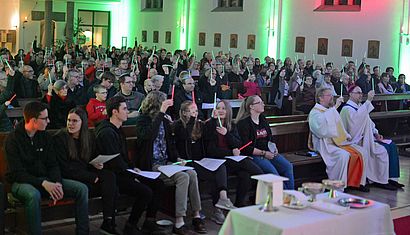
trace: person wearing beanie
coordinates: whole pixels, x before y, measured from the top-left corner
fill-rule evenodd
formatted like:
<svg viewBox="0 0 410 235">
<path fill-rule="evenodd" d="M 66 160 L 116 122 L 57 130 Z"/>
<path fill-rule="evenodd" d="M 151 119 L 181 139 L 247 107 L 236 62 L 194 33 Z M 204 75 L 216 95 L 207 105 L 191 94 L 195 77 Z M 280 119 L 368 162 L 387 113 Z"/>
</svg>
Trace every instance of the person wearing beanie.
<svg viewBox="0 0 410 235">
<path fill-rule="evenodd" d="M 76 106 L 74 102 L 71 99 L 67 98 L 67 83 L 63 80 L 59 80 L 52 84 L 49 85 L 47 94 L 43 97 L 43 102 L 48 103 L 50 112 L 49 117 L 50 120 L 49 129 L 58 129 L 66 126 L 66 118 L 68 114 L 69 110 L 70 110 Z"/>
</svg>

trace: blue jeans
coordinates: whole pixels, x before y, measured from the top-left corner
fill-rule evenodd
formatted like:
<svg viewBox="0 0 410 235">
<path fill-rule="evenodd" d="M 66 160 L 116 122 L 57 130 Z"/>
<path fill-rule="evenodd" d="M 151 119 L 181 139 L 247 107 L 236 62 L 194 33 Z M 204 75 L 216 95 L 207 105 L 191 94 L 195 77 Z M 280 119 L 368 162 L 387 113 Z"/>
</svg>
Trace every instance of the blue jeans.
<svg viewBox="0 0 410 235">
<path fill-rule="evenodd" d="M 27 222 L 29 229 L 29 234 L 36 235 L 42 234 L 41 223 L 41 209 L 40 205 L 42 197 L 50 197 L 43 187 L 39 189 L 30 184 L 22 183 L 13 183 L 12 188 L 12 195 L 24 204 Z M 89 234 L 88 202 L 88 189 L 86 185 L 77 181 L 66 179 L 62 179 L 63 190 L 65 198 L 71 198 L 75 199 L 75 209 L 76 235 Z"/>
<path fill-rule="evenodd" d="M 281 176 L 286 177 L 290 180 L 284 182 L 284 189 L 294 189 L 294 184 L 293 165 L 285 158 L 281 155 L 276 155 L 273 159 L 269 160 L 260 156 L 253 156 L 253 161 L 262 169 L 264 173 L 270 173 Z"/>
</svg>

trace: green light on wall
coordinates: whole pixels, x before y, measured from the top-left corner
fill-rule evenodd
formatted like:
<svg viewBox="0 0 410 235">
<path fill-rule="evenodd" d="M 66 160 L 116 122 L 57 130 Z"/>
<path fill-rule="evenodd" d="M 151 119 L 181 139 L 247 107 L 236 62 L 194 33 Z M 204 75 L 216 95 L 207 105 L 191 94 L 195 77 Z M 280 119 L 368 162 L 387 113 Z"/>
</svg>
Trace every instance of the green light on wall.
<svg viewBox="0 0 410 235">
<path fill-rule="evenodd" d="M 401 33 L 400 38 L 399 55 L 399 73 L 405 74 L 406 76 L 406 80 L 409 81 L 410 79 L 410 65 L 409 67 L 410 59 L 410 34 L 409 36 L 410 31 L 409 18 L 410 14 L 409 9 L 409 1 L 405 1 L 403 9 L 403 19 L 400 31 Z"/>
<path fill-rule="evenodd" d="M 410 65 L 409 67 L 410 59 L 410 36 L 408 35 L 402 35 L 400 47 L 400 54 L 399 69 L 399 73 L 401 73 L 406 75 L 406 80 L 409 81 L 410 79 Z"/>
<path fill-rule="evenodd" d="M 278 53 L 278 48 L 279 22 L 280 18 L 279 20 L 280 1 L 278 0 L 269 0 L 270 4 L 269 5 L 269 16 L 268 37 L 268 55 L 271 57 L 276 58 L 279 56 Z"/>
<path fill-rule="evenodd" d="M 179 7 L 182 7 L 180 17 L 178 24 L 179 28 L 179 48 L 183 49 L 187 49 L 187 40 L 188 30 L 189 12 L 189 0 L 181 0 L 180 4 L 181 6 Z"/>
</svg>

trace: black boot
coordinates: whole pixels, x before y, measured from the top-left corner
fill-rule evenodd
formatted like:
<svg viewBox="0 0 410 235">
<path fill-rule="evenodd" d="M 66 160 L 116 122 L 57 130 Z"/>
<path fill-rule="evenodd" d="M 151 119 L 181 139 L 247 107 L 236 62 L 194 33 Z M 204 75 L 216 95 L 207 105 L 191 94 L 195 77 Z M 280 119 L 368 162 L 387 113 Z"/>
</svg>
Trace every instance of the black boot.
<svg viewBox="0 0 410 235">
<path fill-rule="evenodd" d="M 111 219 L 104 219 L 104 220 L 100 228 L 100 230 L 103 234 L 112 235 L 116 235 L 121 234 L 116 230 L 115 226 L 116 228 L 115 222 Z"/>
</svg>

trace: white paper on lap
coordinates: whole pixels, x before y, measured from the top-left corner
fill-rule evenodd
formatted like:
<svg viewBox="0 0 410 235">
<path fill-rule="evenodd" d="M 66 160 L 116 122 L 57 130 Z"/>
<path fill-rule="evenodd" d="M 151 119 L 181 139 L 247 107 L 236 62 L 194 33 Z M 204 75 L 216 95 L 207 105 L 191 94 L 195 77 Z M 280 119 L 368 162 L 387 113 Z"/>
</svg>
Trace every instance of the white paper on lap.
<svg viewBox="0 0 410 235">
<path fill-rule="evenodd" d="M 151 179 L 155 179 L 159 177 L 161 173 L 162 172 L 146 171 L 140 171 L 138 172 L 132 169 L 127 169 L 127 171 L 128 171 L 137 175 L 138 175 Z"/>
<path fill-rule="evenodd" d="M 239 162 L 248 157 L 246 156 L 226 156 L 225 158 L 233 160 L 237 162 Z"/>
<path fill-rule="evenodd" d="M 176 173 L 187 170 L 191 170 L 195 168 L 191 167 L 175 165 L 166 165 L 158 167 L 158 170 L 162 173 L 168 177 L 171 177 Z"/>
<path fill-rule="evenodd" d="M 111 160 L 116 157 L 120 155 L 119 152 L 118 154 L 108 155 L 100 155 L 96 157 L 96 158 L 89 162 L 89 164 L 93 164 L 91 165 L 98 164 L 102 164 Z"/>
<path fill-rule="evenodd" d="M 214 171 L 218 169 L 226 160 L 216 159 L 208 158 L 204 158 L 199 161 L 195 161 L 195 163 L 196 163 L 207 169 L 211 171 Z"/>
</svg>

